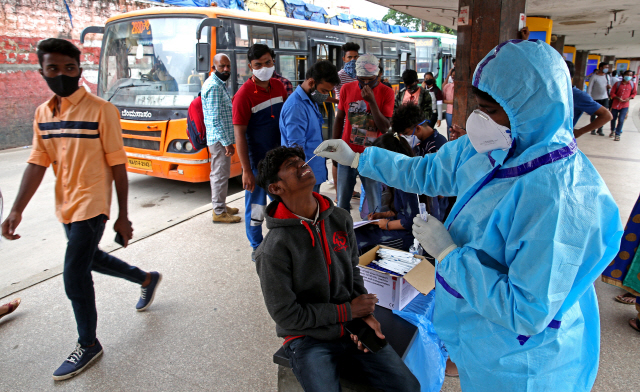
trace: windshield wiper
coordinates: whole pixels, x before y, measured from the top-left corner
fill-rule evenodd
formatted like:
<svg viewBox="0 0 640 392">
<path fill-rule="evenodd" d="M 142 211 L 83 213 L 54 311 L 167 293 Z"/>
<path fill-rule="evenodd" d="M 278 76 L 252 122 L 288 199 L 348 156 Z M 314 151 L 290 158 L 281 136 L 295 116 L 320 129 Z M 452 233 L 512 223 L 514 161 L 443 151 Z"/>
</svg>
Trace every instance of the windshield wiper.
<svg viewBox="0 0 640 392">
<path fill-rule="evenodd" d="M 124 85 L 118 86 L 114 92 L 114 93 L 106 100 L 110 102 L 111 100 L 117 93 L 119 91 L 122 89 L 134 87 L 139 87 L 152 86 L 149 84 L 137 84 L 139 85 L 134 84 L 130 84 L 128 85 Z"/>
</svg>

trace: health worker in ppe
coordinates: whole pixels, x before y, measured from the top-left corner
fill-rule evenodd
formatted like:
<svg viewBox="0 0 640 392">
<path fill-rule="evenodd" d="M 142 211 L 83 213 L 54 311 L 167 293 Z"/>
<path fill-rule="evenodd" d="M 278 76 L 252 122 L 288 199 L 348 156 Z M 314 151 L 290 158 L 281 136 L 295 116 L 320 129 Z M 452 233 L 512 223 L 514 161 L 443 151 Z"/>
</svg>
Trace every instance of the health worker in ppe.
<svg viewBox="0 0 640 392">
<path fill-rule="evenodd" d="M 429 195 L 457 196 L 457 201 L 444 225 L 433 218 L 414 218 L 413 232 L 426 251 L 437 259 L 434 327 L 459 370 L 462 389 L 466 391 L 587 391 L 593 386 L 598 367 L 600 331 L 597 300 L 593 283 L 615 256 L 619 246 L 622 230 L 618 209 L 602 178 L 577 146 L 572 131 L 573 104 L 570 77 L 562 56 L 544 41 L 513 40 L 498 45 L 477 66 L 472 81 L 477 94 L 478 108 L 467 120 L 467 135 L 446 144 L 435 154 L 412 158 L 373 147 L 357 155 L 341 141 L 327 140 L 317 148 L 316 154 L 357 168 L 362 175 L 408 192 Z"/>
</svg>

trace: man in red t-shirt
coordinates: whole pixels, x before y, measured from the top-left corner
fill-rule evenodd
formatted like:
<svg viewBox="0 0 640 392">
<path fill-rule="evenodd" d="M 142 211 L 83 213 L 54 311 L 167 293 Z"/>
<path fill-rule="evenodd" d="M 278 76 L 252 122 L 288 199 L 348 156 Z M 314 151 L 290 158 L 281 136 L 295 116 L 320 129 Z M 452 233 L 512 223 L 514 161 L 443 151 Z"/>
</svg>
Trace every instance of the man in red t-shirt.
<svg viewBox="0 0 640 392">
<path fill-rule="evenodd" d="M 275 69 L 274 56 L 274 51 L 266 45 L 260 44 L 254 44 L 248 49 L 247 56 L 252 73 L 252 77 L 239 88 L 232 101 L 232 119 L 238 156 L 243 170 L 242 181 L 245 192 L 245 216 L 246 234 L 254 252 L 263 241 L 262 226 L 266 204 L 267 192 L 255 184 L 258 164 L 265 156 L 268 151 L 280 145 L 281 137 L 279 126 L 280 113 L 284 102 L 287 98 L 287 93 L 283 84 L 278 80 L 272 77 Z"/>
<path fill-rule="evenodd" d="M 381 83 L 378 76 L 379 70 L 379 61 L 374 55 L 366 54 L 359 57 L 356 63 L 356 70 L 357 80 L 343 85 L 340 91 L 340 98 L 333 131 L 333 139 L 341 138 L 348 143 L 354 152 L 362 153 L 366 147 L 371 146 L 374 140 L 389 129 L 394 107 L 394 91 Z M 338 164 L 337 188 L 338 206 L 345 209 L 349 210 L 352 193 L 358 174 L 358 170 L 350 167 Z M 360 177 L 366 193 L 369 211 L 373 212 L 380 209 L 381 199 L 381 184 L 368 178 Z"/>
</svg>

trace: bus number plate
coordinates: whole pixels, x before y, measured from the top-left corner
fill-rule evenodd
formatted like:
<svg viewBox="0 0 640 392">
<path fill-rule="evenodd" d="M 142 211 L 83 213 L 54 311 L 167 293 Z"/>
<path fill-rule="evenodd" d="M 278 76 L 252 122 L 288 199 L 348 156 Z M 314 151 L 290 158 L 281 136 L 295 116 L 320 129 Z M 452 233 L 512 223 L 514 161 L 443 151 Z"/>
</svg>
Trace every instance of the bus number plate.
<svg viewBox="0 0 640 392">
<path fill-rule="evenodd" d="M 147 170 L 152 170 L 152 162 L 148 160 L 138 159 L 132 158 L 128 158 L 128 163 L 130 167 L 138 169 Z"/>
</svg>

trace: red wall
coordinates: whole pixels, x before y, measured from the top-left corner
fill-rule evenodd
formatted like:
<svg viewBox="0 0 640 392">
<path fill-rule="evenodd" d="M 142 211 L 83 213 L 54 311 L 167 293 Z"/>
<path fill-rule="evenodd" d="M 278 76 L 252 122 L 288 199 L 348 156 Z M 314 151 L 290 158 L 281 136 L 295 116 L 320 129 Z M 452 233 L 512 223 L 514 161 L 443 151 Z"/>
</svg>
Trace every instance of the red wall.
<svg viewBox="0 0 640 392">
<path fill-rule="evenodd" d="M 67 0 L 73 20 L 72 28 L 67 11 L 62 0 L 51 1 L 39 0 L 0 0 L 0 110 L 2 127 L 0 127 L 0 149 L 31 145 L 33 117 L 36 107 L 50 98 L 52 94 L 38 71 L 39 67 L 36 52 L 37 41 L 52 37 L 70 40 L 82 49 L 81 65 L 84 71 L 81 82 L 95 94 L 101 35 L 89 35 L 85 48 L 79 42 L 80 34 L 85 27 L 93 25 L 104 25 L 107 19 L 114 15 L 138 9 L 151 7 L 149 4 L 130 0 L 107 0 L 103 1 L 91 0 Z"/>
</svg>

